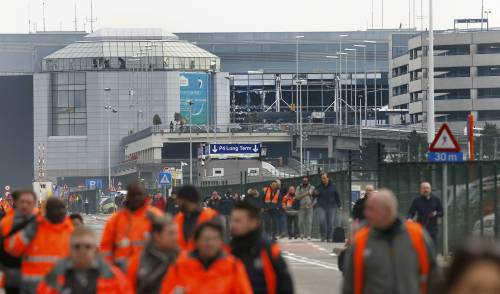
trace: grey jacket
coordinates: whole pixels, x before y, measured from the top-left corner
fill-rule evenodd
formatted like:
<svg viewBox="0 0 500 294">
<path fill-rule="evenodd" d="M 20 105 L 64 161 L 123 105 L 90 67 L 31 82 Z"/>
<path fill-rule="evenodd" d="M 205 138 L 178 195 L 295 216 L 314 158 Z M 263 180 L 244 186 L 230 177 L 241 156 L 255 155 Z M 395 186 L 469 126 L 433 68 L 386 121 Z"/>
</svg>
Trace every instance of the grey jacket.
<svg viewBox="0 0 500 294">
<path fill-rule="evenodd" d="M 312 208 L 313 202 L 313 197 L 312 197 L 315 187 L 310 184 L 306 187 L 305 187 L 301 184 L 296 187 L 295 199 L 300 201 L 300 207 L 301 209 L 306 208 Z"/>
<path fill-rule="evenodd" d="M 391 230 L 387 230 L 383 232 L 375 229 L 371 229 L 364 254 L 365 256 L 364 284 L 363 293 L 370 294 L 420 294 L 419 283 L 420 279 L 418 258 L 410 239 L 403 224 L 398 220 L 399 225 L 395 225 Z M 354 293 L 353 282 L 353 251 L 356 245 L 354 244 L 346 253 L 344 264 L 344 275 L 343 294 L 349 294 Z M 435 253 L 429 235 L 424 231 L 424 237 L 431 264 L 431 271 L 428 278 L 432 278 L 435 274 Z M 427 281 L 431 285 L 432 281 Z"/>
</svg>

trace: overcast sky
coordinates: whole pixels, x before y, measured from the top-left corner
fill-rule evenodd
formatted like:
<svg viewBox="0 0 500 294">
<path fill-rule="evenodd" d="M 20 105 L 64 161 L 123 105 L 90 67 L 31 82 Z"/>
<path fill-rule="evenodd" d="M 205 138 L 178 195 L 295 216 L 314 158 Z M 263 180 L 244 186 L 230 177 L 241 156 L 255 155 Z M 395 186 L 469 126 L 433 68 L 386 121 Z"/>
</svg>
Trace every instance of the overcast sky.
<svg viewBox="0 0 500 294">
<path fill-rule="evenodd" d="M 97 20 L 96 27 L 160 27 L 172 32 L 277 31 L 320 31 L 343 30 L 364 30 L 371 27 L 371 0 L 198 0 L 94 0 L 94 16 Z M 42 0 L 0 0 L 0 33 L 24 33 L 28 31 L 28 15 L 31 15 L 32 24 L 36 23 L 38 30 L 43 30 L 42 11 Z M 83 24 L 86 19 L 90 19 L 90 0 L 46 0 L 46 30 L 74 30 L 74 5 L 77 4 L 78 29 L 83 31 Z M 374 28 L 382 28 L 382 2 L 384 2 L 384 28 L 398 28 L 402 22 L 404 28 L 408 27 L 409 4 L 415 2 L 416 27 L 420 28 L 420 0 L 374 0 Z M 481 0 L 435 0 L 435 24 L 438 29 L 453 28 L 453 18 L 480 18 L 481 10 Z M 500 28 L 500 0 L 484 0 L 486 10 L 491 10 L 491 26 Z M 424 30 L 428 25 L 428 0 L 424 0 Z M 410 16 L 413 25 L 413 8 Z M 91 27 L 87 23 L 87 31 Z"/>
</svg>

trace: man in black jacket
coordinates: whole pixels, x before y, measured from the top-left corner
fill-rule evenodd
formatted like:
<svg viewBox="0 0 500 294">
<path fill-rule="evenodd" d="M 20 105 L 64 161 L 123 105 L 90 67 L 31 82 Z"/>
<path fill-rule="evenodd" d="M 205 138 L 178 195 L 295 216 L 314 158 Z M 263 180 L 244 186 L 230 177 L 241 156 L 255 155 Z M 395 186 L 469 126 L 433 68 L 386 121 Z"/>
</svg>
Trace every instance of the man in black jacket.
<svg viewBox="0 0 500 294">
<path fill-rule="evenodd" d="M 277 293 L 294 293 L 293 282 L 286 263 L 282 255 L 278 244 L 271 242 L 263 237 L 261 230 L 260 214 L 258 209 L 249 203 L 243 202 L 238 202 L 233 209 L 231 216 L 231 231 L 233 238 L 231 244 L 232 253 L 243 262 L 252 286 L 254 293 L 258 294 Z"/>
<path fill-rule="evenodd" d="M 328 174 L 324 173 L 321 176 L 321 183 L 317 186 L 313 196 L 316 198 L 316 206 L 319 218 L 320 231 L 321 237 L 321 241 L 331 242 L 333 238 L 333 228 L 335 224 L 335 214 L 337 209 L 341 209 L 341 204 L 340 197 L 335 186 L 333 182 L 329 179 Z"/>
</svg>

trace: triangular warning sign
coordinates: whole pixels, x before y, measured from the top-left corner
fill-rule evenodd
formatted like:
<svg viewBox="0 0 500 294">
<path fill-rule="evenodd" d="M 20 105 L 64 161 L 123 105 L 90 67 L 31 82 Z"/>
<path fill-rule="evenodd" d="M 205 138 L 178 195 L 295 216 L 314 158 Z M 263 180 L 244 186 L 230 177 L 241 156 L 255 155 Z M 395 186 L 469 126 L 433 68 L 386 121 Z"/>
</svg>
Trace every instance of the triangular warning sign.
<svg viewBox="0 0 500 294">
<path fill-rule="evenodd" d="M 163 176 L 160 181 L 161 184 L 169 184 L 170 182 L 167 175 L 166 174 L 164 175 Z"/>
<path fill-rule="evenodd" d="M 432 143 L 430 146 L 429 151 L 434 152 L 460 152 L 460 146 L 455 138 L 452 133 L 448 125 L 449 124 L 444 123 L 439 130 Z"/>
</svg>

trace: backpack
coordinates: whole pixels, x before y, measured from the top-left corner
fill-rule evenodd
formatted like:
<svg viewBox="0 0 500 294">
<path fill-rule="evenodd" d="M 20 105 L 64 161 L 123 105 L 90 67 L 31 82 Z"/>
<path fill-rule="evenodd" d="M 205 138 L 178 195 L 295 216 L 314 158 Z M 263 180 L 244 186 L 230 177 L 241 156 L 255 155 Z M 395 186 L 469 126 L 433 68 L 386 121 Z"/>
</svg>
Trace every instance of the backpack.
<svg viewBox="0 0 500 294">
<path fill-rule="evenodd" d="M 333 236 L 333 242 L 340 243 L 346 242 L 345 241 L 345 230 L 341 227 L 337 227 L 334 229 Z"/>
<path fill-rule="evenodd" d="M 3 245 L 5 239 L 9 238 L 15 234 L 19 231 L 23 229 L 29 224 L 37 218 L 36 215 L 14 226 L 13 227 L 10 232 L 9 232 L 4 236 L 0 236 L 0 267 L 13 268 L 20 268 L 21 264 L 21 258 L 14 257 L 7 253 Z"/>
</svg>

